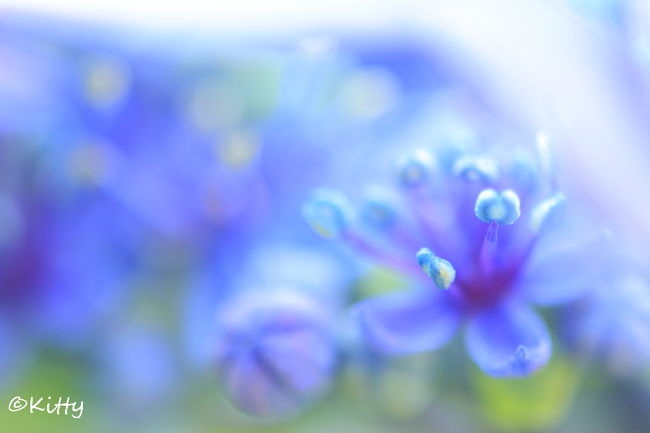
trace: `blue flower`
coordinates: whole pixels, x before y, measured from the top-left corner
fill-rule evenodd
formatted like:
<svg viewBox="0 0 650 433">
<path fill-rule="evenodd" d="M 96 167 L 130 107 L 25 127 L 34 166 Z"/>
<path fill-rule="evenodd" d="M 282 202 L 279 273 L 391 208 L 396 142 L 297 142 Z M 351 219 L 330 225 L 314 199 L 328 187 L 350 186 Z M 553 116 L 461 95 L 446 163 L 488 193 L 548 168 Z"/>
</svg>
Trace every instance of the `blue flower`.
<svg viewBox="0 0 650 433">
<path fill-rule="evenodd" d="M 218 248 L 206 259 L 206 264 L 196 268 L 192 283 L 185 296 L 183 311 L 183 344 L 188 363 L 196 370 L 211 371 L 213 367 L 215 328 L 214 324 L 215 311 L 225 311 L 232 306 L 243 304 L 241 292 L 246 290 L 247 298 L 255 296 L 263 298 L 269 294 L 270 289 L 279 287 L 298 292 L 325 311 L 339 311 L 347 296 L 346 289 L 351 276 L 338 257 L 332 254 L 324 254 L 321 249 L 299 243 L 278 243 L 265 240 L 255 231 L 249 240 L 238 232 L 235 243 L 231 238 L 222 237 L 228 244 L 228 249 Z M 217 334 L 222 333 L 223 329 L 216 329 Z"/>
<path fill-rule="evenodd" d="M 418 150 L 404 160 L 397 178 L 402 192 L 391 202 L 389 193 L 379 207 L 376 192 L 355 208 L 342 193 L 318 189 L 302 212 L 317 233 L 342 240 L 370 259 L 409 275 L 418 289 L 363 300 L 353 308 L 364 337 L 376 350 L 388 355 L 405 354 L 435 349 L 447 343 L 463 325 L 466 352 L 484 372 L 498 377 L 526 376 L 544 366 L 552 352 L 550 334 L 544 321 L 530 305 L 559 305 L 584 295 L 598 279 L 605 259 L 605 249 L 600 247 L 603 238 L 601 229 L 581 212 L 575 201 L 569 200 L 559 191 L 555 168 L 549 156 L 546 140 L 541 136 L 536 153 L 523 148 L 507 149 L 497 146 L 457 145 L 448 143 L 431 150 Z M 384 215 L 383 224 L 377 224 L 377 218 L 370 220 L 366 215 Z"/>
<path fill-rule="evenodd" d="M 231 302 L 224 305 L 218 319 L 217 357 L 219 370 L 227 397 L 242 411 L 259 416 L 280 416 L 292 414 L 305 406 L 327 390 L 337 365 L 337 351 L 328 316 L 316 301 L 303 293 L 292 290 L 275 290 L 263 296 L 258 293 L 242 293 Z"/>
</svg>

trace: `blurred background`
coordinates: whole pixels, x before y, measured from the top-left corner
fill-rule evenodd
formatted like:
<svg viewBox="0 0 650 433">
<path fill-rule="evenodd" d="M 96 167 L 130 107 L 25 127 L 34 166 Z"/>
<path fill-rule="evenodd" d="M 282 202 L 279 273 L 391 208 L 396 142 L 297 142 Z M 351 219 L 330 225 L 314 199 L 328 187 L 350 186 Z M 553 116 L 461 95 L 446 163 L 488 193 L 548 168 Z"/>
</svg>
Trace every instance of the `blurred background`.
<svg viewBox="0 0 650 433">
<path fill-rule="evenodd" d="M 543 371 L 523 379 L 495 379 L 469 363 L 458 340 L 443 350 L 402 358 L 368 362 L 348 322 L 348 307 L 355 301 L 406 285 L 403 275 L 360 259 L 347 249 L 314 236 L 300 211 L 311 190 L 327 184 L 354 193 L 392 170 L 403 151 L 433 143 L 442 135 L 466 138 L 468 123 L 506 141 L 531 145 L 539 131 L 549 135 L 565 178 L 562 186 L 615 233 L 617 246 L 642 275 L 642 303 L 647 301 L 650 194 L 650 128 L 650 7 L 642 0 L 461 1 L 328 3 L 210 4 L 195 1 L 158 5 L 105 2 L 28 2 L 0 8 L 0 432 L 394 432 L 650 432 L 650 313 L 627 333 L 608 327 L 609 352 L 595 357 L 577 355 L 561 335 L 563 311 L 544 313 L 554 327 L 555 354 Z M 319 306 L 318 323 L 336 336 L 336 361 L 321 359 L 327 383 L 299 409 L 259 414 L 241 407 L 241 376 L 234 379 L 219 368 L 219 343 L 230 315 L 253 307 L 274 303 L 269 286 L 303 292 Z M 7 404 L 15 396 L 66 396 L 85 403 L 82 418 L 7 411 Z M 272 410 L 284 398 L 260 387 L 251 399 L 263 394 Z"/>
</svg>

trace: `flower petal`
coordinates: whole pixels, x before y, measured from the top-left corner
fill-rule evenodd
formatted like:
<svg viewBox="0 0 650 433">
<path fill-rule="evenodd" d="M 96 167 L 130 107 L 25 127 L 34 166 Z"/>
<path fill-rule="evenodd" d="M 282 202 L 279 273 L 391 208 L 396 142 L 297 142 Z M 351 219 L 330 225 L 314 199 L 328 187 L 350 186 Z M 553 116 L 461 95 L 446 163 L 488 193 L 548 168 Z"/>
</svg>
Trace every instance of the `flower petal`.
<svg viewBox="0 0 650 433">
<path fill-rule="evenodd" d="M 592 289 L 599 282 L 604 265 L 605 238 L 601 233 L 592 231 L 588 235 L 572 227 L 572 231 L 551 233 L 541 237 L 527 264 L 518 283 L 522 294 L 526 299 L 539 305 L 554 305 L 571 301 L 583 295 Z"/>
<path fill-rule="evenodd" d="M 539 316 L 531 310 L 522 306 L 512 305 L 504 305 L 482 313 L 473 318 L 468 326 L 465 337 L 466 348 L 471 358 L 483 371 L 492 376 L 505 377 L 525 376 L 532 373 L 544 365 L 549 358 L 552 350 L 550 337 L 545 325 Z"/>
<path fill-rule="evenodd" d="M 637 373 L 650 362 L 650 287 L 644 277 L 635 275 L 616 276 L 616 285 L 604 284 L 585 302 L 574 305 L 564 311 L 565 329 L 563 335 L 572 348 L 580 353 L 604 361 L 613 372 L 625 376 Z"/>
<path fill-rule="evenodd" d="M 406 354 L 426 351 L 435 349 L 446 343 L 454 334 L 459 324 L 459 314 L 452 297 L 449 293 L 438 290 L 428 290 L 395 294 L 369 299 L 358 304 L 356 310 L 362 331 L 369 343 L 379 351 L 390 354 Z"/>
</svg>

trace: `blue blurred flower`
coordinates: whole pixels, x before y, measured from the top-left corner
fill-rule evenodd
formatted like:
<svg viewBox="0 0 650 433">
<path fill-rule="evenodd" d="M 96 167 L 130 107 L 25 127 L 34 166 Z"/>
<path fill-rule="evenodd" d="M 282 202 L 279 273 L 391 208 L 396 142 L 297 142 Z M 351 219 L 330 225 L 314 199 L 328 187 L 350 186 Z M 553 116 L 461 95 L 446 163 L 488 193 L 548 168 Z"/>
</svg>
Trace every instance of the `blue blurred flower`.
<svg viewBox="0 0 650 433">
<path fill-rule="evenodd" d="M 363 300 L 354 309 L 364 336 L 375 349 L 386 354 L 404 354 L 435 349 L 449 341 L 461 325 L 465 324 L 465 346 L 470 357 L 485 372 L 494 376 L 525 376 L 544 366 L 551 354 L 551 338 L 543 319 L 529 305 L 556 305 L 580 297 L 599 279 L 605 252 L 600 246 L 603 238 L 601 229 L 581 212 L 575 200 L 567 200 L 559 190 L 555 166 L 545 137 L 539 136 L 536 153 L 527 148 L 492 144 L 479 144 L 478 140 L 443 140 L 431 150 L 421 149 L 403 159 L 398 176 L 401 191 L 371 189 L 356 209 L 341 192 L 319 189 L 304 206 L 303 214 L 315 231 L 328 238 L 340 238 L 370 259 L 409 275 L 420 289 Z"/>
<path fill-rule="evenodd" d="M 190 361 L 201 364 L 209 348 L 212 363 L 216 360 L 225 395 L 242 411 L 256 416 L 285 416 L 293 414 L 308 405 L 328 390 L 339 365 L 338 324 L 336 317 L 346 298 L 345 288 L 350 275 L 336 257 L 302 243 L 281 243 L 263 242 L 239 252 L 235 275 L 229 275 L 225 260 L 217 260 L 216 272 L 188 295 L 187 325 Z"/>
<path fill-rule="evenodd" d="M 270 292 L 261 297 L 259 292 L 239 294 L 231 303 L 224 304 L 218 317 L 217 360 L 226 395 L 239 409 L 252 414 L 262 416 L 291 414 L 307 405 L 327 390 L 331 382 L 337 366 L 337 352 L 330 314 L 313 298 L 299 291 L 267 288 Z"/>
</svg>

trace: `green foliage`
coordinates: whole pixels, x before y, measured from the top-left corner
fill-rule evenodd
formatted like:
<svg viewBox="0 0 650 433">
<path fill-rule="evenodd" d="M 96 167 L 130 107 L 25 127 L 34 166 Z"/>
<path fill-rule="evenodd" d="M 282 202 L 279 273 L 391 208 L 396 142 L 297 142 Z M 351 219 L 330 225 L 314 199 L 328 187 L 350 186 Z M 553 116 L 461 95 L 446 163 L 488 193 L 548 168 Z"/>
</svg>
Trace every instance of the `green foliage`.
<svg viewBox="0 0 650 433">
<path fill-rule="evenodd" d="M 577 389 L 579 378 L 578 370 L 571 362 L 559 355 L 555 355 L 550 363 L 545 368 L 534 375 L 523 379 L 512 379 L 492 378 L 477 370 L 473 374 L 473 381 L 479 403 L 479 407 L 485 418 L 497 427 L 507 431 L 538 431 L 553 425 L 562 419 L 570 407 Z"/>
<path fill-rule="evenodd" d="M 93 416 L 93 411 L 98 409 L 101 403 L 92 400 L 80 384 L 79 369 L 75 367 L 75 363 L 58 360 L 46 357 L 14 381 L 8 388 L 3 390 L 1 396 L 3 408 L 0 412 L 0 429 L 4 432 L 29 433 L 71 433 L 92 431 L 96 426 Z M 84 407 L 82 417 L 77 419 L 62 413 L 58 415 L 35 411 L 30 413 L 29 408 L 16 412 L 10 412 L 7 408 L 10 401 L 14 396 L 18 396 L 29 401 L 30 397 L 38 398 L 45 397 L 40 407 L 46 407 L 48 395 L 52 397 L 51 402 L 56 403 L 61 396 L 65 402 L 66 397 L 70 397 L 70 401 L 84 401 Z"/>
</svg>

